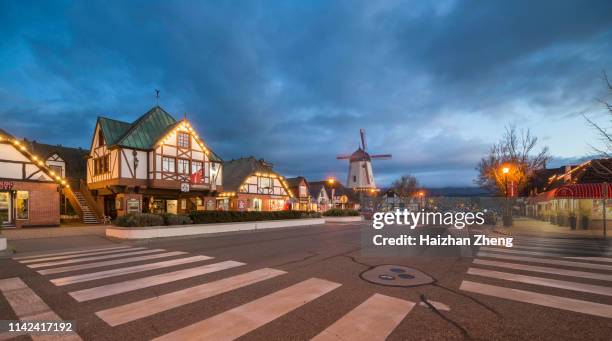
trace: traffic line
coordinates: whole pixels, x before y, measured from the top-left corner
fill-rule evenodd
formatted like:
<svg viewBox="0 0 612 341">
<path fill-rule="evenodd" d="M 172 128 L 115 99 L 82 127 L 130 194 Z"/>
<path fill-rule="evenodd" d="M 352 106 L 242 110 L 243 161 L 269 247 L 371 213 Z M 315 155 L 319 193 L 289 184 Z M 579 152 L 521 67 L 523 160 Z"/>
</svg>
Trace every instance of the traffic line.
<svg viewBox="0 0 612 341">
<path fill-rule="evenodd" d="M 89 263 L 69 266 L 54 268 L 45 269 L 37 271 L 39 274 L 44 275 L 54 274 L 72 271 L 101 267 L 112 265 L 122 264 L 135 262 L 156 259 L 170 257 L 174 256 L 187 254 L 187 252 L 177 251 L 172 251 L 172 252 L 134 257 L 111 260 L 93 263 Z"/>
<path fill-rule="evenodd" d="M 608 263 L 612 262 L 612 258 L 604 257 L 563 257 L 567 259 L 584 260 L 589 261 L 604 262 L 608 262 Z"/>
<path fill-rule="evenodd" d="M 164 340 L 172 341 L 177 340 L 233 340 L 250 332 L 296 309 L 341 286 L 341 284 L 315 278 L 311 278 L 271 294 L 219 314 L 186 327 L 154 339 L 159 341 Z"/>
<path fill-rule="evenodd" d="M 212 259 L 212 257 L 200 255 L 189 257 L 176 259 L 128 267 L 111 269 L 109 270 L 83 274 L 58 278 L 50 280 L 50 282 L 57 286 L 61 286 L 95 280 L 129 274 L 164 268 L 184 264 L 208 260 Z"/>
<path fill-rule="evenodd" d="M 510 249 L 515 250 L 517 249 L 522 250 L 531 250 L 535 251 L 555 253 L 566 254 L 570 253 L 577 254 L 581 254 L 599 256 L 612 255 L 610 252 L 605 252 L 601 250 L 587 250 L 580 248 L 566 248 L 548 247 L 526 246 L 516 244 Z M 505 247 L 502 248 L 494 247 L 487 247 L 488 249 L 503 250 L 509 249 Z M 558 250 L 560 252 L 554 252 Z"/>
<path fill-rule="evenodd" d="M 556 257 L 558 258 L 566 255 L 570 252 L 565 253 L 555 252 L 537 252 L 533 251 L 515 250 L 510 250 L 507 248 L 501 249 L 503 248 L 482 247 L 478 250 L 487 251 L 489 251 L 505 253 L 525 255 L 535 256 Z"/>
<path fill-rule="evenodd" d="M 372 340 L 385 340 L 391 333 L 396 328 L 416 304 L 412 302 L 379 294 L 375 294 L 352 310 L 312 339 L 310 341 L 353 340 L 361 340 L 365 341 Z"/>
<path fill-rule="evenodd" d="M 575 282 L 566 281 L 546 278 L 521 275 L 517 274 L 489 270 L 477 268 L 469 268 L 467 274 L 510 281 L 523 283 L 569 290 L 592 293 L 601 295 L 612 296 L 612 287 L 608 287 Z"/>
<path fill-rule="evenodd" d="M 612 318 L 612 306 L 598 303 L 544 294 L 527 291 L 504 287 L 495 286 L 491 285 L 468 281 L 463 280 L 459 290 L 511 300 L 526 303 L 581 313 L 609 318 Z"/>
<path fill-rule="evenodd" d="M 74 255 L 78 254 L 94 252 L 94 251 L 117 250 L 122 249 L 131 248 L 131 246 L 119 246 L 115 247 L 110 247 L 90 249 L 84 250 L 85 249 L 79 250 L 60 252 L 56 252 L 41 254 L 26 256 L 11 257 L 14 260 L 25 260 L 42 257 L 56 256 L 65 255 Z"/>
<path fill-rule="evenodd" d="M 529 262 L 537 263 L 558 265 L 572 267 L 593 269 L 604 270 L 612 270 L 612 266 L 608 265 L 569 261 L 550 259 L 537 258 L 506 255 L 489 253 L 485 252 L 480 252 L 476 255 L 479 257 L 495 258 L 502 259 Z"/>
<path fill-rule="evenodd" d="M 134 251 L 130 250 L 130 252 L 118 253 L 107 255 L 89 257 L 72 259 L 55 261 L 43 263 L 32 264 L 26 265 L 30 268 L 38 268 L 55 266 L 60 265 L 77 263 L 105 259 L 116 258 L 135 255 L 144 254 L 148 254 L 158 252 L 167 251 L 163 249 L 144 249 L 146 250 Z"/>
<path fill-rule="evenodd" d="M 0 279 L 0 290 L 17 316 L 20 321 L 43 320 L 61 321 L 62 319 L 33 291 L 19 278 Z M 64 340 L 82 340 L 75 332 L 71 333 L 62 333 L 62 335 L 56 335 L 33 333 L 28 335 L 35 341 L 49 340 L 53 337 Z M 5 334 L 11 336 L 10 332 Z"/>
<path fill-rule="evenodd" d="M 544 273 L 575 277 L 608 281 L 612 281 L 612 275 L 579 271 L 556 268 L 527 265 L 515 263 L 511 263 L 479 259 L 475 259 L 472 264 L 476 264 L 497 267 L 526 271 Z"/>
<path fill-rule="evenodd" d="M 96 315 L 112 327 L 116 326 L 178 307 L 205 299 L 262 281 L 273 278 L 286 273 L 287 272 L 269 268 L 265 268 L 235 276 L 173 292 L 163 295 L 108 309 L 96 312 Z"/>
<path fill-rule="evenodd" d="M 172 282 L 223 270 L 245 265 L 244 263 L 233 261 L 225 261 L 217 263 L 191 268 L 176 271 L 168 273 L 140 278 L 91 288 L 72 292 L 68 294 L 79 302 L 91 300 L 114 295 L 149 287 Z"/>
<path fill-rule="evenodd" d="M 27 264 L 65 259 L 88 256 L 108 254 L 115 253 L 140 250 L 146 249 L 143 247 L 127 247 L 125 248 L 117 249 L 101 251 L 92 252 L 88 252 L 77 254 L 53 256 L 44 258 L 30 259 L 24 260 L 18 261 L 23 264 Z"/>
</svg>

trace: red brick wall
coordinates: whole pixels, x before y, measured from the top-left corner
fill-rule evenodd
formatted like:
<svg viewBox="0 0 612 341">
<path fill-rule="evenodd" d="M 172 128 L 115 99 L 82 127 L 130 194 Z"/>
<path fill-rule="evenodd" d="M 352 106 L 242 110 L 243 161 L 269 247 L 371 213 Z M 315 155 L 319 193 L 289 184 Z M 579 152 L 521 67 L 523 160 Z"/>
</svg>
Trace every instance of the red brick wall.
<svg viewBox="0 0 612 341">
<path fill-rule="evenodd" d="M 16 227 L 33 226 L 58 226 L 60 223 L 60 195 L 57 184 L 51 183 L 27 182 L 20 182 L 16 181 L 12 190 L 21 191 L 29 191 L 29 220 L 15 220 Z"/>
</svg>

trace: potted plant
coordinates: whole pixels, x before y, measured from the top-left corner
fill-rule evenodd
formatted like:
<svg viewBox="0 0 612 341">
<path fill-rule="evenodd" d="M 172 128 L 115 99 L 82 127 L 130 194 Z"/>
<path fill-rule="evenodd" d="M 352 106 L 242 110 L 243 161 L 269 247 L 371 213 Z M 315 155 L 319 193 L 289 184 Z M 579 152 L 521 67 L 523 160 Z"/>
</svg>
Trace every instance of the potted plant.
<svg viewBox="0 0 612 341">
<path fill-rule="evenodd" d="M 569 224 L 572 230 L 575 230 L 577 225 L 577 218 L 575 213 L 573 212 L 571 212 L 568 217 Z"/>
</svg>

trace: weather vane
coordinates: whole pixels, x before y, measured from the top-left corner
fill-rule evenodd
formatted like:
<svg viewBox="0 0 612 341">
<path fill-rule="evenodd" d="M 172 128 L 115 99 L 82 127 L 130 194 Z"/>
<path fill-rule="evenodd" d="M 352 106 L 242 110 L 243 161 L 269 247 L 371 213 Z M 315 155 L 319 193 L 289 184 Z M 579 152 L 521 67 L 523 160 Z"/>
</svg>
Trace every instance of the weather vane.
<svg viewBox="0 0 612 341">
<path fill-rule="evenodd" d="M 160 103 L 159 102 L 159 98 L 160 90 L 156 89 L 155 88 L 156 98 L 156 104 Z"/>
</svg>

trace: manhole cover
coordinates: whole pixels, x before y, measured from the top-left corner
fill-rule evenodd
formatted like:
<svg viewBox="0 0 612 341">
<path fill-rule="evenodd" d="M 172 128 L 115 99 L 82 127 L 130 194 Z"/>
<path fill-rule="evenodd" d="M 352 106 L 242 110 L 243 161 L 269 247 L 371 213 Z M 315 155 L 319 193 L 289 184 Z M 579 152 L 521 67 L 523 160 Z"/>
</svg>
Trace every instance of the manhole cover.
<svg viewBox="0 0 612 341">
<path fill-rule="evenodd" d="M 404 266 L 392 265 L 381 265 L 373 268 L 362 273 L 360 276 L 365 280 L 372 283 L 390 286 L 402 286 L 409 287 L 429 284 L 435 281 L 433 278 L 418 270 Z"/>
</svg>

